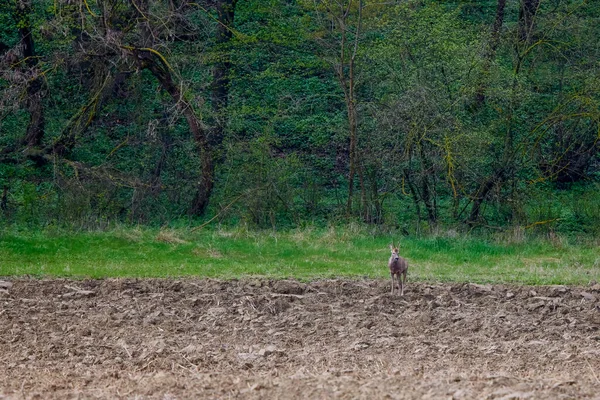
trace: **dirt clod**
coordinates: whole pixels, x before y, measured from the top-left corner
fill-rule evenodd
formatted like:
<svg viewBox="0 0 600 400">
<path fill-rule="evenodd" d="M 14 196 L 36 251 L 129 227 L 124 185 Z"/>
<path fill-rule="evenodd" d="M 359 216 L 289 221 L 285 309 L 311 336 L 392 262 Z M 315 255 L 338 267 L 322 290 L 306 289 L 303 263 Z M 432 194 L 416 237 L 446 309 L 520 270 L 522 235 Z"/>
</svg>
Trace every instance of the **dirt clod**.
<svg viewBox="0 0 600 400">
<path fill-rule="evenodd" d="M 293 294 L 300 295 L 304 293 L 304 284 L 298 282 L 286 280 L 282 280 L 280 281 L 276 281 L 273 286 L 273 291 L 277 293 L 284 294 Z"/>
<path fill-rule="evenodd" d="M 594 301 L 596 300 L 596 296 L 590 293 L 584 291 L 579 294 L 585 299 L 590 301 Z"/>
<path fill-rule="evenodd" d="M 4 281 L 0 280 L 0 289 L 4 289 L 6 290 L 10 289 L 13 285 L 10 281 Z"/>
</svg>

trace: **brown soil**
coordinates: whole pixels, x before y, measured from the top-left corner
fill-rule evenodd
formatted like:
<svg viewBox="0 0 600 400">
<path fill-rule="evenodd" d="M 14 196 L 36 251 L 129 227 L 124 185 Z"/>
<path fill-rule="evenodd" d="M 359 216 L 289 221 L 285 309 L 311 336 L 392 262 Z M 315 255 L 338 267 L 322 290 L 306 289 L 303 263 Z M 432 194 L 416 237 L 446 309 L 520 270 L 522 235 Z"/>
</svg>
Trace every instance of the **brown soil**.
<svg viewBox="0 0 600 400">
<path fill-rule="evenodd" d="M 373 399 L 377 398 L 486 399 L 517 399 L 600 398 L 600 285 L 581 287 L 528 287 L 409 283 L 405 297 L 388 295 L 388 281 L 335 280 L 310 282 L 251 280 L 236 281 L 196 280 L 16 280 L 0 289 L 0 398 L 324 398 Z"/>
</svg>

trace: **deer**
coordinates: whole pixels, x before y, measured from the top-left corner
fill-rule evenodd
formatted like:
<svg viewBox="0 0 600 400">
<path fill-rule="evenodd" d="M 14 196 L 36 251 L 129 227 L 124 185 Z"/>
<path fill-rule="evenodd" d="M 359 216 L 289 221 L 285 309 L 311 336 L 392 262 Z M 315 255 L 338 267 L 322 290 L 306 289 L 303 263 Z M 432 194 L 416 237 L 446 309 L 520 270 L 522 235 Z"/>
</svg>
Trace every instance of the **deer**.
<svg viewBox="0 0 600 400">
<path fill-rule="evenodd" d="M 395 287 L 401 291 L 401 297 L 404 293 L 404 285 L 406 281 L 408 268 L 408 263 L 406 259 L 399 256 L 399 251 L 398 247 L 394 247 L 393 242 L 390 246 L 391 254 L 388 264 L 390 270 L 392 282 L 391 293 L 393 296 Z"/>
</svg>

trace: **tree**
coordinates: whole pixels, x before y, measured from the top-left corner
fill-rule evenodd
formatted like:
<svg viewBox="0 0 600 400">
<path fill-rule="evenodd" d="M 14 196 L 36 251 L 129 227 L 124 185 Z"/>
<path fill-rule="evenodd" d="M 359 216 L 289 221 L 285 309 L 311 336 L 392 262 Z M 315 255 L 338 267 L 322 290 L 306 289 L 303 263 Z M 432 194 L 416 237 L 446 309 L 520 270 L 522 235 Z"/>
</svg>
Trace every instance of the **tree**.
<svg viewBox="0 0 600 400">
<path fill-rule="evenodd" d="M 358 138 L 358 124 L 357 67 L 357 59 L 362 28 L 364 4 L 362 0 L 323 0 L 316 3 L 316 10 L 327 23 L 327 33 L 323 41 L 325 53 L 324 57 L 331 64 L 343 94 L 347 112 L 349 146 L 348 151 L 349 164 L 348 181 L 348 193 L 346 205 L 346 212 L 348 216 L 352 214 L 354 190 L 356 175 L 358 175 L 361 191 L 361 204 L 364 215 L 366 208 L 366 197 L 363 172 L 361 165 Z"/>
</svg>

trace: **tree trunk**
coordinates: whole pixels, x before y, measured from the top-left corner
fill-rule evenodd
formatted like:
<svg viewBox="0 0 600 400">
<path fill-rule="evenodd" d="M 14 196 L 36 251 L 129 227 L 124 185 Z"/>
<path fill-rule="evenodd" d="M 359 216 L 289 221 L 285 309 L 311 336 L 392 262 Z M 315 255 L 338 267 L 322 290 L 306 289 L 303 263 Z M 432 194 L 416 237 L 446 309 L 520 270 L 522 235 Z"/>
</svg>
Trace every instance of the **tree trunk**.
<svg viewBox="0 0 600 400">
<path fill-rule="evenodd" d="M 192 107 L 184 98 L 179 87 L 173 79 L 172 72 L 162 59 L 152 52 L 142 49 L 134 49 L 133 53 L 137 61 L 141 68 L 148 69 L 172 98 L 175 102 L 178 109 L 185 117 L 200 153 L 201 165 L 201 176 L 197 191 L 191 205 L 190 214 L 195 215 L 202 215 L 206 210 L 214 184 L 213 176 L 214 172 L 214 166 L 212 158 L 212 152 L 208 142 L 205 130 L 196 115 Z"/>
<path fill-rule="evenodd" d="M 477 88 L 475 96 L 475 102 L 477 107 L 481 107 L 485 101 L 485 91 L 487 83 L 487 79 L 491 66 L 496 54 L 500 41 L 500 34 L 504 19 L 505 12 L 506 0 L 498 0 L 495 19 L 492 28 L 490 38 L 484 57 L 481 75 Z"/>
<path fill-rule="evenodd" d="M 6 184 L 3 188 L 2 197 L 1 195 L 0 202 L 0 210 L 6 212 L 8 208 L 8 191 L 9 189 L 7 185 Z"/>
<path fill-rule="evenodd" d="M 215 118 L 215 123 L 210 133 L 210 144 L 214 150 L 220 147 L 224 138 L 224 128 L 226 120 L 224 113 L 227 109 L 230 80 L 229 76 L 232 65 L 230 59 L 230 52 L 227 46 L 233 36 L 232 32 L 232 28 L 234 21 L 237 0 L 220 0 L 217 4 L 217 10 L 218 20 L 216 38 L 216 44 L 218 53 L 216 62 L 213 69 L 213 78 L 211 96 L 212 106 Z"/>
<path fill-rule="evenodd" d="M 350 0 L 347 6 L 342 7 L 342 15 L 338 17 L 339 28 L 341 32 L 340 63 L 336 71 L 338 79 L 343 91 L 347 109 L 350 145 L 349 148 L 349 172 L 348 185 L 347 214 L 349 217 L 352 213 L 352 204 L 354 192 L 354 184 L 355 176 L 358 172 L 361 188 L 361 197 L 363 200 L 363 212 L 365 207 L 364 200 L 365 196 L 363 172 L 358 159 L 358 126 L 357 101 L 355 88 L 356 84 L 355 73 L 355 63 L 358 47 L 358 39 L 360 34 L 362 17 L 362 1 L 358 0 L 358 20 L 354 36 L 354 42 L 350 51 L 346 48 L 347 42 L 348 27 L 346 24 L 352 3 L 352 0 Z M 346 53 L 351 53 L 346 64 Z M 347 66 L 348 71 L 347 76 L 345 70 Z"/>
<path fill-rule="evenodd" d="M 520 5 L 518 23 L 518 35 L 520 41 L 526 43 L 530 43 L 532 39 L 533 35 L 534 22 L 537 11 L 539 6 L 540 0 L 521 0 Z"/>
<path fill-rule="evenodd" d="M 38 62 L 36 55 L 30 20 L 30 15 L 32 11 L 30 0 L 16 0 L 15 18 L 19 32 L 20 44 L 23 52 L 24 64 L 33 76 L 27 87 L 27 93 L 26 104 L 30 117 L 23 143 L 28 147 L 36 147 L 40 145 L 44 135 L 45 126 L 44 109 L 42 101 L 43 91 L 43 80 L 36 69 Z"/>
<path fill-rule="evenodd" d="M 517 45 L 518 60 L 514 69 L 514 75 L 509 106 L 506 112 L 506 130 L 504 138 L 504 147 L 502 156 L 497 162 L 491 175 L 482 182 L 477 191 L 472 197 L 473 203 L 470 214 L 466 222 L 469 224 L 475 224 L 480 216 L 482 205 L 487 198 L 491 190 L 497 185 L 503 185 L 514 171 L 515 167 L 515 153 L 514 140 L 513 115 L 514 109 L 517 102 L 516 96 L 517 92 L 517 78 L 522 64 L 523 56 L 518 50 L 518 42 Z M 501 27 L 504 16 L 504 8 L 506 4 L 506 0 L 498 0 L 497 14 L 490 43 L 490 51 L 487 56 L 484 65 L 484 71 L 487 75 L 499 44 L 499 31 Z M 484 92 L 485 87 L 482 85 L 479 92 L 478 104 L 482 105 L 485 99 Z"/>
<path fill-rule="evenodd" d="M 473 205 L 471 209 L 471 212 L 467 220 L 467 223 L 473 225 L 479 218 L 482 204 L 487 197 L 496 182 L 495 177 L 491 177 L 482 184 L 477 192 L 473 201 Z"/>
<path fill-rule="evenodd" d="M 421 214 L 420 201 L 418 193 L 410 177 L 409 170 L 405 168 L 404 173 L 405 181 L 407 182 L 415 207 L 416 212 L 417 216 L 417 232 L 420 233 L 421 218 Z"/>
<path fill-rule="evenodd" d="M 433 173 L 433 169 L 426 157 L 422 144 L 418 144 L 419 153 L 421 161 L 421 197 L 424 203 L 428 216 L 428 220 L 430 228 L 434 228 L 437 223 L 437 211 L 435 199 L 435 193 L 433 193 L 433 200 L 432 198 L 432 194 L 430 190 L 430 184 L 428 176 Z"/>
<path fill-rule="evenodd" d="M 132 53 L 141 69 L 148 69 L 158 81 L 162 87 L 172 98 L 177 108 L 185 117 L 199 152 L 201 163 L 201 174 L 195 195 L 189 210 L 190 215 L 200 216 L 206 211 L 214 184 L 214 169 L 213 154 L 207 132 L 196 115 L 191 104 L 185 99 L 179 85 L 175 81 L 170 67 L 162 56 L 152 49 L 154 45 L 154 37 L 150 23 L 147 16 L 148 8 L 148 0 L 140 0 L 138 4 L 134 4 L 140 21 L 140 31 L 144 48 L 131 48 Z M 234 2 L 238 0 L 223 0 L 227 2 Z"/>
<path fill-rule="evenodd" d="M 89 100 L 70 120 L 64 129 L 62 134 L 50 145 L 44 149 L 44 153 L 49 154 L 54 154 L 60 157 L 68 156 L 77 142 L 78 137 L 82 135 L 95 120 L 97 112 L 102 109 L 103 105 L 111 96 L 116 89 L 128 76 L 129 72 L 119 72 L 113 76 L 109 75 L 108 71 L 101 70 L 93 72 L 98 75 L 95 79 L 101 86 L 95 87 L 91 91 Z"/>
<path fill-rule="evenodd" d="M 374 207 L 374 215 L 369 217 L 368 222 L 378 224 L 382 223 L 382 217 L 383 201 L 379 193 L 377 177 L 377 167 L 372 167 L 366 176 L 370 182 L 371 196 L 371 201 Z"/>
<path fill-rule="evenodd" d="M 353 102 L 350 98 L 347 102 L 349 129 L 350 142 L 349 153 L 349 169 L 348 188 L 347 211 L 348 216 L 352 214 L 352 204 L 354 184 L 357 162 L 357 152 L 356 117 L 356 113 Z"/>
</svg>

